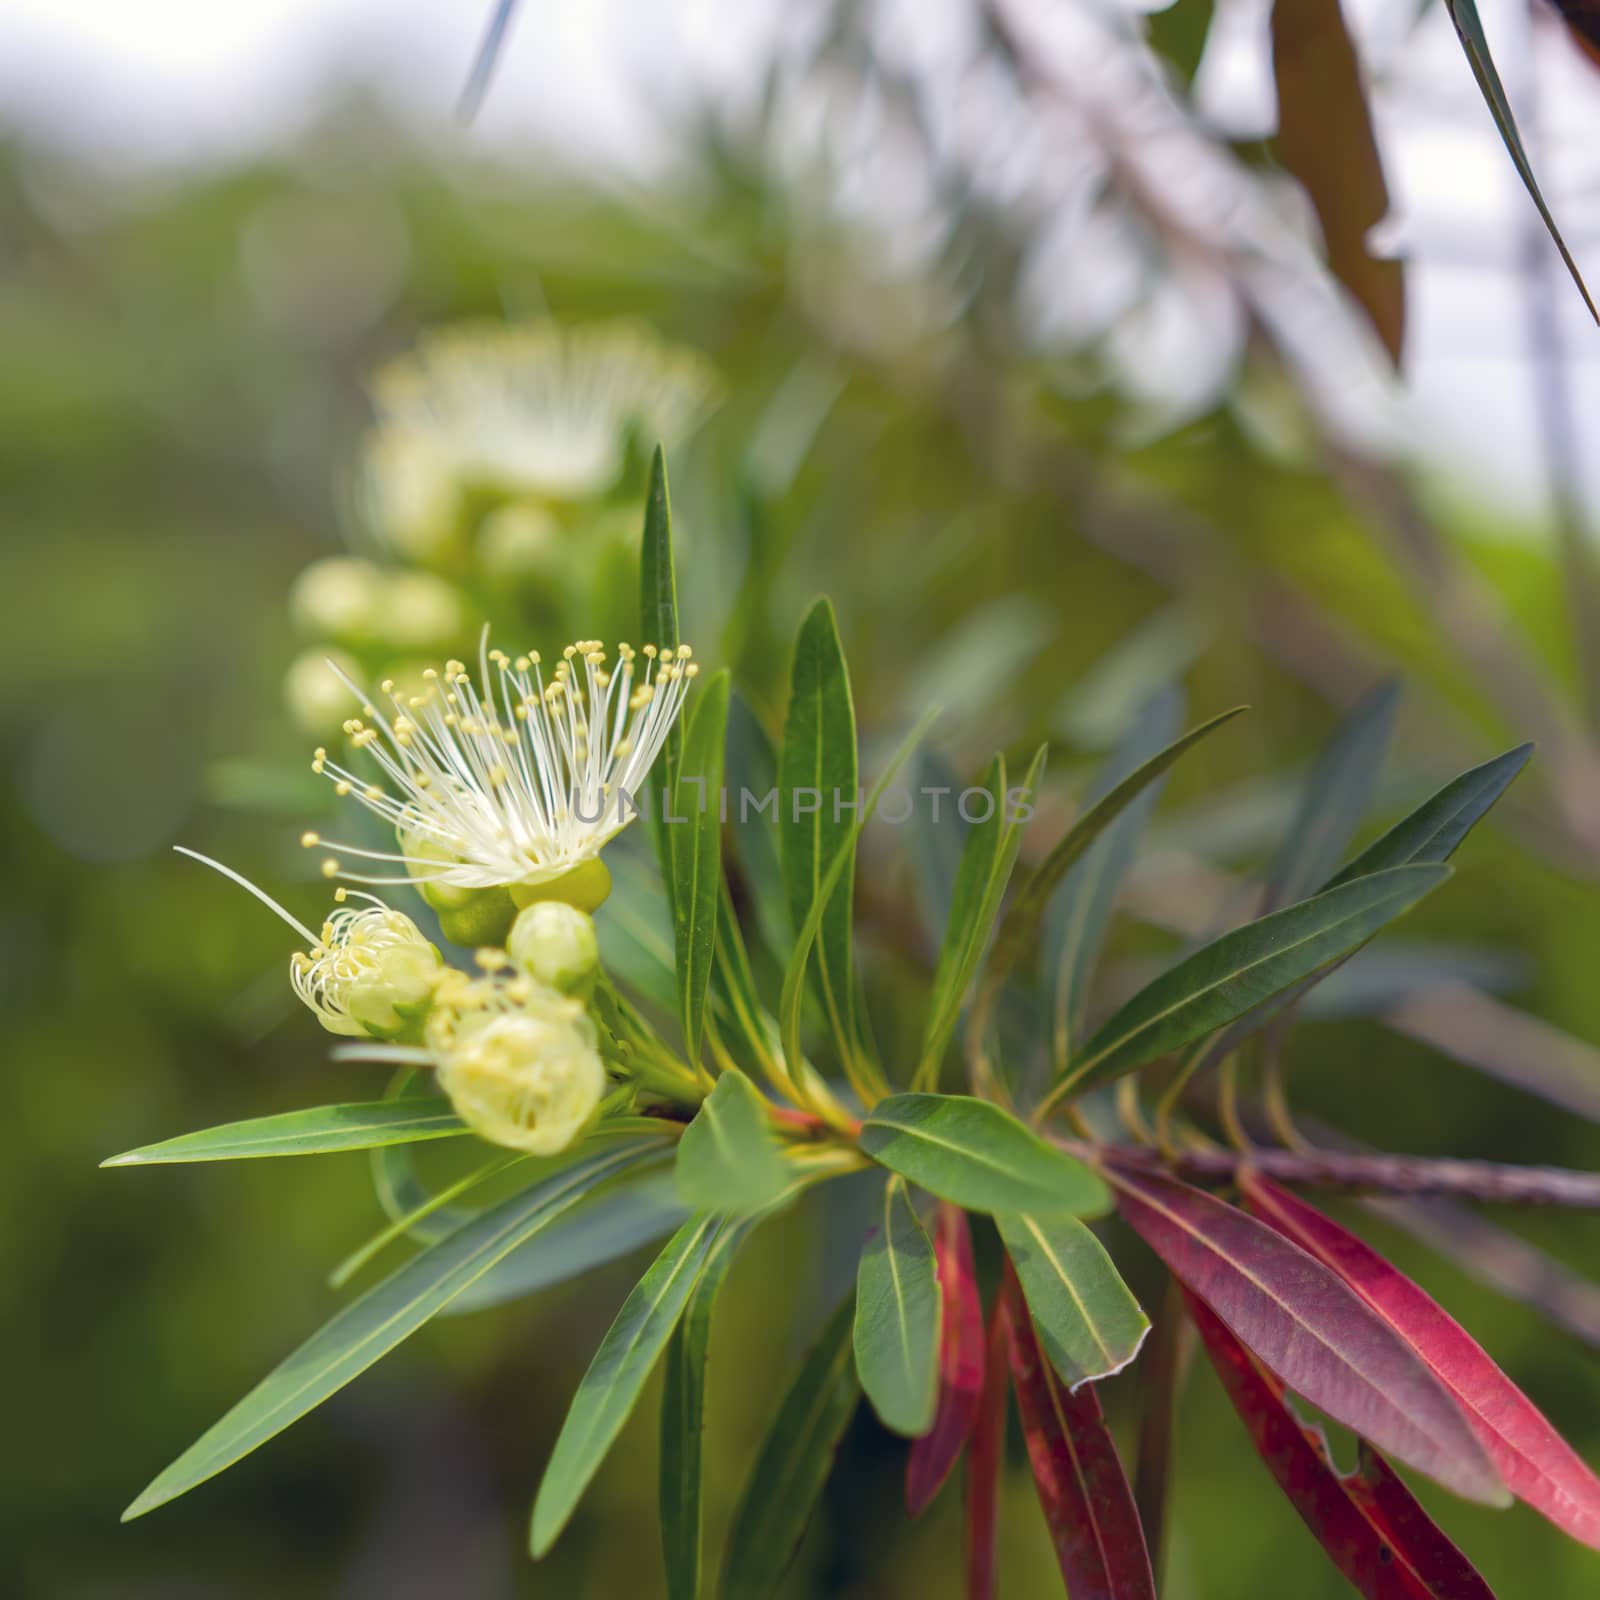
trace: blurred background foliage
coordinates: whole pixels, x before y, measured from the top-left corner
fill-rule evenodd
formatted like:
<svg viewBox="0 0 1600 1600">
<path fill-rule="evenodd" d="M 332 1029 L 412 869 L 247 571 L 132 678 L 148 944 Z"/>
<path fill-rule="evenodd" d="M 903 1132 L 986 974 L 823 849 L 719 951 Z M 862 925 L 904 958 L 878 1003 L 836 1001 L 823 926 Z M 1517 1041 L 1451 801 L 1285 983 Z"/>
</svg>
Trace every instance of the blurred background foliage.
<svg viewBox="0 0 1600 1600">
<path fill-rule="evenodd" d="M 703 661 L 731 663 L 758 714 L 779 712 L 792 630 L 815 592 L 832 594 L 852 663 L 868 761 L 932 700 L 946 705 L 936 755 L 964 777 L 994 749 L 1052 743 L 1032 852 L 1057 834 L 1090 767 L 1153 688 L 1181 677 L 1196 717 L 1247 699 L 1254 715 L 1179 769 L 1130 889 L 1111 990 L 1238 903 L 1292 808 L 1296 779 L 1342 709 L 1392 671 L 1407 684 L 1384 818 L 1451 773 L 1525 736 L 1542 741 L 1533 769 L 1463 852 L 1458 879 L 1290 1043 L 1298 1107 L 1385 1148 L 1591 1166 L 1598 1164 L 1600 780 L 1571 620 L 1579 571 L 1552 528 L 1512 526 L 1388 453 L 1382 347 L 1317 261 L 1313 230 L 1270 154 L 1204 140 L 1180 113 L 1200 6 L 1153 21 L 1173 72 L 1170 122 L 1108 128 L 1097 113 L 1138 106 L 1144 79 L 1055 130 L 1050 70 L 1001 29 L 974 41 L 990 106 L 981 140 L 932 115 L 938 73 L 847 23 L 815 35 L 749 106 L 678 108 L 684 157 L 648 188 L 563 175 L 558 166 L 443 160 L 355 94 L 278 157 L 136 186 L 19 140 L 0 145 L 0 453 L 6 883 L 0 930 L 11 1101 L 0 1168 L 10 1378 L 0 1518 L 8 1591 L 33 1596 L 599 1596 L 657 1592 L 653 1407 L 643 1407 L 553 1557 L 536 1570 L 522 1556 L 523 1512 L 578 1375 L 639 1266 L 627 1261 L 524 1304 L 440 1321 L 295 1429 L 184 1504 L 123 1530 L 115 1515 L 132 1491 L 330 1311 L 325 1271 L 378 1223 L 362 1158 L 104 1173 L 101 1157 L 177 1131 L 378 1090 L 373 1068 L 331 1064 L 312 1018 L 290 1007 L 282 928 L 167 848 L 178 839 L 232 862 L 314 922 L 325 897 L 295 839 L 319 803 L 281 689 L 296 639 L 285 598 L 306 563 L 361 544 L 350 479 L 370 417 L 362 380 L 426 328 L 464 318 L 640 319 L 712 360 L 724 403 L 671 460 L 685 628 Z M 1400 1208 L 1360 1223 L 1455 1311 L 1591 1461 L 1600 1460 L 1600 1290 L 1579 1276 L 1600 1249 L 1600 1222 L 1574 1215 L 1493 1217 Z M 707 1470 L 712 1549 L 799 1347 L 828 1305 L 853 1241 L 829 1189 L 740 1262 L 718 1316 Z M 1168 1591 L 1173 1599 L 1345 1591 L 1259 1465 L 1202 1362 L 1184 1395 Z M 786 1595 L 953 1594 L 960 1520 L 953 1490 L 914 1528 L 901 1512 L 901 1450 L 862 1410 Z M 903 831 L 877 826 L 861 865 L 868 979 L 907 1038 L 929 942 Z M 1586 1593 L 1596 1560 L 1522 1508 L 1492 1518 L 1423 1493 L 1502 1595 Z M 1018 1449 L 1006 1487 L 1003 1593 L 1059 1592 Z M 1002 146 L 1061 137 L 1073 164 L 1007 174 Z M 1109 288 L 1102 304 L 1051 309 L 1061 272 Z M 1134 1418 L 1135 1371 L 1106 1385 L 1114 1419 Z"/>
</svg>

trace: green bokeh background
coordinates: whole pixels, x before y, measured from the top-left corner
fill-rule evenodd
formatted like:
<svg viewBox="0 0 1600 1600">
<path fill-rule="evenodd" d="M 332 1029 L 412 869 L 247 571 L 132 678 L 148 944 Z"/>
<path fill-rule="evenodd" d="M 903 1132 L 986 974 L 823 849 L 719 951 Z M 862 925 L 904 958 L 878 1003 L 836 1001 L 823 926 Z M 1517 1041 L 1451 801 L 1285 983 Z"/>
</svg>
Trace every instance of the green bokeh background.
<svg viewBox="0 0 1600 1600">
<path fill-rule="evenodd" d="M 0 1121 L 0 1289 L 8 1355 L 0 1511 L 0 1588 L 44 1600 L 149 1596 L 608 1596 L 658 1593 L 653 1388 L 553 1557 L 537 1569 L 522 1554 L 526 1509 L 574 1384 L 640 1263 L 621 1263 L 530 1302 L 434 1324 L 325 1407 L 211 1485 L 128 1528 L 116 1516 L 138 1488 L 334 1308 L 325 1272 L 379 1223 L 361 1157 L 101 1172 L 107 1154 L 194 1127 L 377 1091 L 373 1068 L 329 1064 L 324 1034 L 287 998 L 285 930 L 226 884 L 169 851 L 180 840 L 229 860 L 314 921 L 325 900 L 296 844 L 305 747 L 280 708 L 288 585 L 306 561 L 341 548 L 341 483 L 366 417 L 360 375 L 428 325 L 470 315 L 637 316 L 708 352 L 725 377 L 729 401 L 674 469 L 685 611 L 702 660 L 732 660 L 754 704 L 777 710 L 792 629 L 816 591 L 837 602 L 870 752 L 934 697 L 951 706 L 938 742 L 958 771 L 974 770 L 990 748 L 1052 738 L 1051 796 L 1068 796 L 1166 654 L 1182 668 L 1196 715 L 1249 699 L 1251 725 L 1197 753 L 1166 795 L 1161 839 L 1194 839 L 1205 808 L 1241 835 L 1220 859 L 1243 869 L 1271 850 L 1251 796 L 1275 803 L 1334 722 L 1329 681 L 1349 700 L 1386 665 L 1409 674 L 1391 813 L 1412 793 L 1523 735 L 1494 714 L 1444 636 L 1312 459 L 1265 454 L 1228 402 L 1159 444 L 1117 447 L 1106 399 L 1044 399 L 1035 374 L 989 343 L 964 379 L 926 353 L 886 361 L 846 348 L 815 307 L 852 286 L 845 245 L 800 228 L 781 197 L 724 165 L 691 197 L 659 197 L 653 221 L 591 194 L 496 171 L 447 172 L 366 110 L 351 106 L 279 161 L 129 191 L 41 150 L 0 146 L 0 569 L 6 895 L 0 917 L 9 1110 Z M 1366 1021 L 1307 1026 L 1291 1052 L 1305 1111 L 1388 1148 L 1597 1166 L 1597 1129 Z M 1461 854 L 1459 876 L 1406 931 L 1507 952 L 1524 971 L 1514 1002 L 1585 1040 L 1600 1037 L 1595 885 L 1555 824 L 1538 768 Z M 734 1271 L 716 1326 L 707 1458 L 712 1551 L 797 1353 L 830 1306 L 858 1228 L 844 1197 L 822 1196 L 772 1226 Z M 1271 1485 L 1202 1362 L 1183 1398 L 1168 1595 L 1178 1600 L 1348 1592 Z M 942 1596 L 959 1592 L 959 1494 L 910 1527 L 901 1507 L 902 1446 L 860 1415 L 785 1595 Z M 1361 1226 L 1450 1305 L 1592 1461 L 1600 1460 L 1600 1369 L 1595 1350 L 1365 1217 Z M 1600 1562 L 1523 1509 L 1492 1515 L 1422 1492 L 1503 1597 L 1585 1594 L 1600 1581 Z M 1572 675 L 1561 586 L 1537 530 L 1516 541 L 1481 522 L 1454 527 L 1459 551 L 1505 597 L 1529 650 L 1558 682 Z M 787 381 L 836 395 L 801 463 L 757 518 L 736 490 L 752 427 Z M 1049 438 L 1124 509 L 1117 516 L 996 466 L 946 403 L 953 388 L 989 405 L 1002 437 Z M 1274 595 L 1306 595 L 1359 650 L 1314 687 L 1260 641 L 1260 606 Z M 1019 1600 L 1060 1590 L 1015 1438 L 1004 1506 L 1002 1593 Z M 1210 529 L 1177 627 L 1170 589 L 1128 558 L 1155 520 Z M 1586 1216 L 1506 1218 L 1564 1262 L 1593 1269 L 1600 1224 Z M 869 940 L 869 969 L 890 1017 L 915 1025 L 915 973 Z M 881 835 L 864 868 L 873 899 L 905 899 L 907 865 Z M 1116 1250 L 1147 1297 L 1157 1285 L 1148 1257 L 1120 1232 Z M 1118 943 L 1123 956 L 1172 951 L 1171 936 L 1134 926 Z M 1113 1417 L 1132 1420 L 1136 1379 L 1106 1385 Z"/>
</svg>

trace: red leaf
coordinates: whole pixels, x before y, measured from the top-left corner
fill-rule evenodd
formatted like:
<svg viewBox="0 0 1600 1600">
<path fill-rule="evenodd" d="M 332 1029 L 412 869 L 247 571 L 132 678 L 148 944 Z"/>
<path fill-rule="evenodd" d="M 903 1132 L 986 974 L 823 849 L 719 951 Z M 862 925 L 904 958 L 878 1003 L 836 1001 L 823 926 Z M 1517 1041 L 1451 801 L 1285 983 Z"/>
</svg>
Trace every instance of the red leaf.
<svg viewBox="0 0 1600 1600">
<path fill-rule="evenodd" d="M 983 1311 L 975 1274 L 969 1227 L 963 1210 L 945 1201 L 938 1208 L 935 1248 L 942 1307 L 938 1405 L 931 1430 L 912 1443 L 907 1466 L 906 1495 L 910 1516 L 917 1517 L 933 1499 L 958 1460 L 978 1415 L 984 1384 L 985 1355 Z"/>
<path fill-rule="evenodd" d="M 1600 1549 L 1600 1480 L 1562 1439 L 1548 1421 L 1484 1351 L 1430 1296 L 1360 1239 L 1290 1192 L 1243 1168 L 1238 1179 L 1249 1205 L 1266 1221 L 1337 1274 L 1418 1353 L 1457 1400 L 1510 1490 L 1565 1532 L 1593 1548 Z"/>
<path fill-rule="evenodd" d="M 1037 1490 L 1071 1600 L 1156 1600 L 1151 1564 L 1127 1479 L 1105 1422 L 1093 1383 L 1083 1383 L 1074 1393 L 1065 1387 L 1041 1351 L 1016 1279 L 1008 1272 L 1000 1302 L 1022 1422 Z"/>
<path fill-rule="evenodd" d="M 1294 1390 L 1364 1438 L 1469 1499 L 1501 1506 L 1508 1496 L 1483 1445 L 1448 1390 L 1404 1339 L 1331 1270 L 1262 1222 L 1204 1192 L 1164 1176 L 1106 1168 L 1124 1216 L 1169 1267 L 1266 1366 Z"/>
<path fill-rule="evenodd" d="M 1269 1471 L 1339 1570 L 1369 1600 L 1493 1600 L 1492 1591 L 1463 1555 L 1443 1534 L 1381 1457 L 1364 1445 L 1359 1471 L 1342 1477 L 1333 1468 L 1321 1430 L 1302 1423 L 1285 1400 L 1284 1388 L 1197 1296 L 1186 1290 L 1189 1309 L 1220 1380 Z"/>
<path fill-rule="evenodd" d="M 1002 1308 L 997 1299 L 987 1330 L 984 1375 L 980 1406 L 972 1432 L 966 1464 L 967 1600 L 995 1600 L 996 1586 L 999 1475 L 1003 1459 L 1008 1395 L 1007 1346 Z"/>
</svg>

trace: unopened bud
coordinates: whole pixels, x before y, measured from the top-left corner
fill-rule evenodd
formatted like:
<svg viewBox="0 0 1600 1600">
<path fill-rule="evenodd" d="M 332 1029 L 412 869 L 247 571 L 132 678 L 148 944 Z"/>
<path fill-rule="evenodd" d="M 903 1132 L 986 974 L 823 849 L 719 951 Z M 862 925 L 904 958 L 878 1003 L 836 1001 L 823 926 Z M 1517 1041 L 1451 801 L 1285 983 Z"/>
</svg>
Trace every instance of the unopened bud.
<svg viewBox="0 0 1600 1600">
<path fill-rule="evenodd" d="M 355 702 L 349 687 L 337 674 L 341 671 L 353 679 L 360 669 L 353 659 L 340 650 L 312 649 L 295 658 L 287 670 L 284 682 L 284 701 L 297 726 L 308 736 L 327 743 L 337 737 Z"/>
<path fill-rule="evenodd" d="M 464 611 L 460 595 L 453 586 L 433 574 L 417 571 L 398 571 L 384 579 L 374 626 L 385 642 L 400 650 L 443 650 L 459 639 L 464 629 Z"/>
<path fill-rule="evenodd" d="M 488 513 L 479 526 L 475 541 L 479 563 L 489 577 L 507 582 L 553 582 L 562 576 L 567 552 L 574 547 L 555 517 L 544 508 L 526 503 L 512 503 Z"/>
<path fill-rule="evenodd" d="M 368 437 L 359 489 L 362 517 L 376 537 L 399 555 L 428 565 L 442 564 L 451 554 L 459 533 L 460 487 L 452 470 L 422 436 L 396 428 L 380 428 Z"/>
<path fill-rule="evenodd" d="M 587 913 L 562 901 L 548 900 L 532 904 L 517 915 L 504 948 L 514 964 L 535 981 L 566 994 L 585 996 L 592 989 L 600 958 L 594 921 Z"/>
<path fill-rule="evenodd" d="M 289 603 L 291 617 L 297 627 L 309 636 L 346 643 L 362 643 L 372 636 L 377 620 L 384 583 L 382 573 L 371 563 L 354 558 L 332 557 L 314 562 L 301 573 L 292 586 Z"/>
</svg>

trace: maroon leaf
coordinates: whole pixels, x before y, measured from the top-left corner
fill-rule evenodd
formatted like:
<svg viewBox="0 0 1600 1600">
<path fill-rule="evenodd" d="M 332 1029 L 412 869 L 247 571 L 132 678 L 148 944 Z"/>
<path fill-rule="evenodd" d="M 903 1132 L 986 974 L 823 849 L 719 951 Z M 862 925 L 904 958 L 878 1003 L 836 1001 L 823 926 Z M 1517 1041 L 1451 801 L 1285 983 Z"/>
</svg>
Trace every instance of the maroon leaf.
<svg viewBox="0 0 1600 1600">
<path fill-rule="evenodd" d="M 1443 1534 L 1379 1455 L 1364 1445 L 1358 1472 L 1342 1477 L 1333 1468 L 1322 1431 L 1299 1420 L 1286 1400 L 1283 1385 L 1244 1346 L 1198 1296 L 1186 1290 L 1189 1309 L 1224 1388 L 1273 1477 L 1339 1570 L 1369 1600 L 1493 1600 L 1492 1591 L 1463 1555 Z"/>
<path fill-rule="evenodd" d="M 1258 1215 L 1337 1274 L 1418 1353 L 1457 1400 L 1511 1492 L 1577 1540 L 1600 1550 L 1600 1480 L 1562 1439 L 1547 1420 L 1464 1329 L 1424 1291 L 1359 1238 L 1293 1194 L 1243 1168 L 1238 1181 L 1248 1203 Z"/>
<path fill-rule="evenodd" d="M 1001 1305 L 997 1300 L 986 1336 L 984 1378 L 980 1404 L 966 1457 L 967 1600 L 994 1600 L 996 1589 L 998 1504 L 999 1482 L 1004 1449 L 1008 1394 L 1007 1343 Z"/>
<path fill-rule="evenodd" d="M 1008 1270 L 1000 1301 L 1021 1418 L 1037 1490 L 1071 1600 L 1156 1600 L 1150 1561 L 1129 1485 L 1103 1416 L 1094 1385 L 1088 1382 L 1069 1392 L 1042 1352 L 1015 1277 Z"/>
<path fill-rule="evenodd" d="M 964 1211 L 946 1201 L 938 1207 L 935 1250 L 942 1307 L 938 1402 L 931 1431 L 914 1441 L 908 1458 L 906 1488 L 910 1516 L 919 1516 L 936 1495 L 961 1455 L 978 1415 L 984 1385 L 985 1335 L 981 1300 L 975 1275 L 969 1227 Z"/>
<path fill-rule="evenodd" d="M 1107 1167 L 1124 1216 L 1171 1269 L 1273 1373 L 1323 1411 L 1384 1450 L 1469 1499 L 1501 1506 L 1510 1500 L 1488 1454 L 1447 1388 L 1403 1338 L 1331 1270 L 1264 1223 L 1211 1195 L 1167 1177 Z"/>
</svg>

